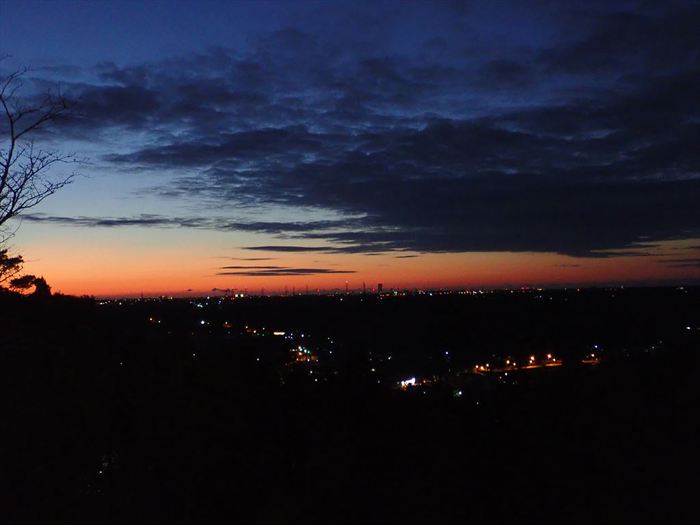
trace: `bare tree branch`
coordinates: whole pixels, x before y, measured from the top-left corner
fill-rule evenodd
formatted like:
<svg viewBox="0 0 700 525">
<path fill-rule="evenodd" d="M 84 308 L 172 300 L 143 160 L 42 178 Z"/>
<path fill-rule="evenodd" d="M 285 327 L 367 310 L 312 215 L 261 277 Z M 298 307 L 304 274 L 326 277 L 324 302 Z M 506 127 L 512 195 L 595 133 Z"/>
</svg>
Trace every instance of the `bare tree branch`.
<svg viewBox="0 0 700 525">
<path fill-rule="evenodd" d="M 70 103 L 59 93 L 48 92 L 39 100 L 26 100 L 18 95 L 23 85 L 23 76 L 29 71 L 24 67 L 0 79 L 0 112 L 7 124 L 7 136 L 2 139 L 3 146 L 0 150 L 0 228 L 10 219 L 35 206 L 51 195 L 71 182 L 75 174 L 51 178 L 50 169 L 57 164 L 77 162 L 75 155 L 43 150 L 35 147 L 33 141 L 27 141 L 25 137 L 40 128 L 54 121 L 70 108 Z"/>
</svg>

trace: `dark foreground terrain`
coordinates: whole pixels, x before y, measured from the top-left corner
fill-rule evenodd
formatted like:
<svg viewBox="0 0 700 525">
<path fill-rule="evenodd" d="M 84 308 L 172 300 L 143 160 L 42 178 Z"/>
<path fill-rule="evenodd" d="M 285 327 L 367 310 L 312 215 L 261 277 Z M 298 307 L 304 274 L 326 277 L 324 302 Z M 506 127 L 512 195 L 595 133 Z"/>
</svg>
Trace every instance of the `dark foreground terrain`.
<svg viewBox="0 0 700 525">
<path fill-rule="evenodd" d="M 0 295 L 0 385 L 0 503 L 0 523 L 521 523 L 697 523 L 700 519 L 696 497 L 700 484 L 700 359 L 700 289 L 526 291 L 479 294 L 355 296 L 122 301 L 98 301 L 56 296 L 46 299 Z"/>
</svg>

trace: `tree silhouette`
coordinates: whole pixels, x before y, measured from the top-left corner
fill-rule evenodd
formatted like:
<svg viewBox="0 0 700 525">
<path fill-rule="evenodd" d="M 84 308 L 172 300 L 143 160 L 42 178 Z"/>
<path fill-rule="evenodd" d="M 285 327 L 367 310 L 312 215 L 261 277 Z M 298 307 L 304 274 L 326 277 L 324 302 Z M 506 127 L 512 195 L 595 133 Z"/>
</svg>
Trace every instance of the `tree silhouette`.
<svg viewBox="0 0 700 525">
<path fill-rule="evenodd" d="M 24 292 L 34 286 L 34 295 L 44 297 L 51 295 L 51 288 L 43 277 L 38 277 L 29 274 L 21 275 L 23 262 L 22 256 L 18 255 L 10 256 L 6 248 L 0 250 L 0 292 L 8 290 L 19 292 Z"/>
<path fill-rule="evenodd" d="M 33 296 L 47 297 L 51 295 L 51 288 L 43 277 L 37 277 L 33 275 L 24 275 L 24 276 L 11 280 L 10 284 L 10 288 L 15 290 L 22 291 L 29 290 L 33 285 L 34 289 Z"/>
<path fill-rule="evenodd" d="M 32 139 L 33 133 L 55 120 L 70 107 L 68 101 L 62 96 L 49 90 L 41 97 L 21 95 L 23 80 L 29 69 L 22 68 L 0 78 L 0 115 L 0 149 L 0 290 L 10 289 L 23 292 L 33 286 L 35 295 L 50 296 L 50 288 L 43 278 L 30 275 L 21 275 L 23 259 L 20 255 L 10 255 L 7 248 L 1 248 L 11 234 L 6 233 L 5 224 L 8 220 L 37 205 L 61 188 L 70 183 L 73 176 L 51 177 L 50 168 L 57 163 L 75 162 L 74 155 L 37 148 Z"/>
<path fill-rule="evenodd" d="M 0 249 L 0 288 L 4 287 L 19 275 L 22 269 L 23 259 L 21 256 L 10 256 L 7 249 Z"/>
<path fill-rule="evenodd" d="M 31 138 L 34 132 L 55 120 L 71 106 L 63 96 L 50 90 L 40 97 L 22 96 L 20 93 L 24 85 L 23 79 L 29 70 L 24 67 L 0 78 L 0 111 L 4 118 L 0 126 L 3 136 L 0 149 L 0 229 L 10 219 L 35 206 L 72 181 L 73 174 L 57 178 L 50 176 L 50 168 L 56 164 L 76 161 L 73 155 L 37 148 Z"/>
</svg>

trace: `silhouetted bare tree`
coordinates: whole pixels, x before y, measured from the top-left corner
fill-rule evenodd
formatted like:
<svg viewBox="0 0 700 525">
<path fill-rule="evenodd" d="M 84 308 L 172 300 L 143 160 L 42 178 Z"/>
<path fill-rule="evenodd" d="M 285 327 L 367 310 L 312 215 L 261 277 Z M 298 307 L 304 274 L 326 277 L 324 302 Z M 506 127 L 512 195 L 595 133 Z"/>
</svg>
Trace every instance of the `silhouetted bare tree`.
<svg viewBox="0 0 700 525">
<path fill-rule="evenodd" d="M 20 255 L 12 255 L 2 246 L 10 235 L 4 227 L 8 220 L 37 205 L 49 196 L 71 182 L 73 175 L 54 177 L 49 173 L 52 166 L 58 163 L 75 161 L 74 155 L 36 148 L 31 134 L 54 120 L 69 108 L 69 103 L 59 94 L 48 90 L 42 97 L 22 96 L 23 79 L 29 69 L 22 68 L 0 78 L 0 163 L 0 290 L 9 289 L 24 291 L 34 286 L 35 294 L 50 295 L 50 288 L 43 278 L 30 275 L 21 275 L 23 259 Z"/>
<path fill-rule="evenodd" d="M 70 183 L 73 176 L 50 177 L 50 169 L 54 164 L 76 161 L 73 155 L 37 148 L 31 138 L 32 133 L 55 120 L 70 107 L 65 97 L 48 90 L 42 97 L 24 97 L 19 93 L 24 84 L 23 79 L 29 69 L 22 68 L 0 78 L 0 109 L 4 121 L 0 125 L 3 136 L 0 141 L 0 229 L 10 219 L 35 206 L 64 186 Z"/>
</svg>

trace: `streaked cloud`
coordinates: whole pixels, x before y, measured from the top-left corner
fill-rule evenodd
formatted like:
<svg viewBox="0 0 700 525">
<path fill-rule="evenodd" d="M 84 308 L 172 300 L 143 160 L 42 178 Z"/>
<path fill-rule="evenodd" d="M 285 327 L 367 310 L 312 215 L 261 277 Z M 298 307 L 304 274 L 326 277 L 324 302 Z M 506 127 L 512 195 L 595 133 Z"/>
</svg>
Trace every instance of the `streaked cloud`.
<svg viewBox="0 0 700 525">
<path fill-rule="evenodd" d="M 523 25 L 520 45 L 486 39 L 477 50 L 469 31 L 455 28 L 454 23 L 477 25 L 473 9 L 457 11 L 449 4 L 430 5 L 431 15 L 441 22 L 439 34 L 413 33 L 404 53 L 383 40 L 393 22 L 364 7 L 329 9 L 313 27 L 292 26 L 256 35 L 242 48 L 217 47 L 145 63 L 118 64 L 107 61 L 81 70 L 80 80 L 65 83 L 66 92 L 80 102 L 79 111 L 61 123 L 60 135 L 72 140 L 139 136 L 103 151 L 96 161 L 107 170 L 132 174 L 166 173 L 151 190 L 158 197 L 185 201 L 206 210 L 213 202 L 221 209 L 279 207 L 353 218 L 310 221 L 269 221 L 147 215 L 113 218 L 29 216 L 25 219 L 84 227 L 180 227 L 263 233 L 300 244 L 250 246 L 245 249 L 278 252 L 379 253 L 392 252 L 548 252 L 591 258 L 643 256 L 635 246 L 700 236 L 700 147 L 700 39 L 700 6 L 695 2 L 631 2 L 564 4 L 544 2 L 532 6 L 532 14 L 547 31 Z M 364 16 L 372 22 L 366 32 L 351 28 Z M 510 13 L 516 4 L 505 2 L 502 9 Z"/>
<path fill-rule="evenodd" d="M 349 274 L 356 272 L 353 270 L 348 270 L 321 268 L 299 268 L 283 266 L 252 266 L 248 267 L 240 266 L 226 266 L 221 268 L 222 271 L 216 275 L 225 276 L 265 277 L 300 276 L 306 275 L 306 276 L 326 274 Z"/>
</svg>

